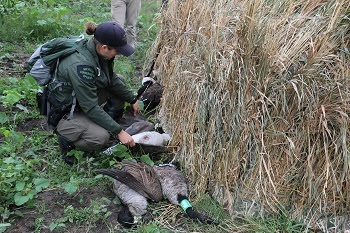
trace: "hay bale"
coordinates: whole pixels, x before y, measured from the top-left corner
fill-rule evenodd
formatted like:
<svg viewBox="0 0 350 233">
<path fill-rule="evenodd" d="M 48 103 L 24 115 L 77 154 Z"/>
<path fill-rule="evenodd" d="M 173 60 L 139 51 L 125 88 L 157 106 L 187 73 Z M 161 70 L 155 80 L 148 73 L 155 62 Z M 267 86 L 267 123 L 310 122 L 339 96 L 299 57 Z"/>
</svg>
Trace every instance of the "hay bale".
<svg viewBox="0 0 350 233">
<path fill-rule="evenodd" d="M 280 208 L 288 208 L 294 211 L 296 216 L 310 218 L 331 213 L 342 215 L 350 211 L 350 157 L 348 153 L 350 140 L 349 127 L 350 102 L 349 95 L 350 63 L 349 46 L 350 42 L 349 15 L 350 2 L 346 0 L 282 1 L 278 0 L 259 1 L 251 0 L 201 0 L 179 0 L 169 2 L 159 19 L 160 29 L 152 54 L 158 54 L 156 62 L 164 89 L 161 108 L 162 117 L 172 135 L 172 143 L 181 145 L 179 156 L 191 178 L 195 192 L 200 193 L 212 188 L 217 198 L 225 201 L 226 206 L 233 214 L 236 198 L 257 200 L 270 211 L 276 211 Z"/>
</svg>

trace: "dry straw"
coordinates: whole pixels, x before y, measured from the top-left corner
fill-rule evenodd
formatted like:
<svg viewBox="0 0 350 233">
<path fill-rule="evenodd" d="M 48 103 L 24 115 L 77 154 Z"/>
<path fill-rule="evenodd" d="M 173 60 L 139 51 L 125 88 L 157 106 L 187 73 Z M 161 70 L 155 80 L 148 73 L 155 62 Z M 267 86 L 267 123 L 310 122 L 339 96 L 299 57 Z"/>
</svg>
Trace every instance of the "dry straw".
<svg viewBox="0 0 350 233">
<path fill-rule="evenodd" d="M 161 109 L 162 117 L 173 137 L 172 143 L 181 145 L 178 155 L 191 179 L 194 193 L 202 193 L 208 190 L 233 213 L 238 199 L 257 200 L 269 211 L 276 211 L 280 208 L 290 208 L 298 216 L 316 216 L 327 213 L 341 215 L 350 212 L 350 162 L 349 145 L 350 141 L 349 124 L 350 102 L 349 90 L 350 58 L 349 51 L 350 31 L 349 26 L 350 8 L 348 0 L 202 0 L 170 0 L 159 19 L 160 29 L 157 40 L 152 50 L 153 55 L 158 54 L 156 62 L 165 89 Z"/>
</svg>

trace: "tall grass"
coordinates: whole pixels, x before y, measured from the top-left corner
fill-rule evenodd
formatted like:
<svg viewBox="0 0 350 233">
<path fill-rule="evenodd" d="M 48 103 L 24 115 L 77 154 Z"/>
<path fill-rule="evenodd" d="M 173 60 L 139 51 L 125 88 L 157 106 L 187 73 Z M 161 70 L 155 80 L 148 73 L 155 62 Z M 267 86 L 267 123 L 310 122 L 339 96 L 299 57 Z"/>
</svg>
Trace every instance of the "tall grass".
<svg viewBox="0 0 350 233">
<path fill-rule="evenodd" d="M 93 0 L 87 2 L 82 0 L 74 1 L 74 4 L 67 0 L 55 1 L 50 0 L 36 1 L 18 1 L 16 0 L 7 11 L 1 12 L 1 8 L 4 7 L 0 2 L 0 41 L 13 43 L 26 41 L 33 42 L 41 42 L 46 41 L 55 37 L 64 37 L 70 35 L 78 35 L 84 33 L 84 24 L 88 21 L 94 21 L 98 23 L 111 20 L 110 13 L 110 1 L 105 0 L 101 1 Z"/>
<path fill-rule="evenodd" d="M 165 90 L 162 102 L 161 115 L 173 137 L 173 144 L 180 144 L 179 157 L 187 169 L 197 194 L 212 188 L 212 193 L 233 215 L 238 200 L 244 198 L 259 200 L 264 208 L 270 212 L 277 212 L 281 209 L 289 209 L 294 217 L 305 218 L 312 221 L 325 214 L 342 215 L 348 213 L 350 204 L 349 122 L 350 104 L 349 99 L 350 57 L 349 53 L 350 35 L 349 21 L 350 3 L 344 0 L 302 0 L 228 1 L 224 0 L 210 1 L 183 0 L 170 2 L 162 13 L 160 31 L 152 54 L 158 54 L 156 62 Z"/>
</svg>

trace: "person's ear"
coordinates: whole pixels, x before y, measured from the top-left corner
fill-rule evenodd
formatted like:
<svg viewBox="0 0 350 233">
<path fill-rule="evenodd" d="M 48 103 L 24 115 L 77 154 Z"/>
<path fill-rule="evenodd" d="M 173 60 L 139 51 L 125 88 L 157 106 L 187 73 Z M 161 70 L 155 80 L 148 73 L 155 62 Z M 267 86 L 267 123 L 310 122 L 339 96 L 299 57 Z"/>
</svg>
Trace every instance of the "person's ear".
<svg viewBox="0 0 350 233">
<path fill-rule="evenodd" d="M 101 49 L 107 51 L 109 49 L 107 45 L 103 45 L 102 44 Z"/>
</svg>

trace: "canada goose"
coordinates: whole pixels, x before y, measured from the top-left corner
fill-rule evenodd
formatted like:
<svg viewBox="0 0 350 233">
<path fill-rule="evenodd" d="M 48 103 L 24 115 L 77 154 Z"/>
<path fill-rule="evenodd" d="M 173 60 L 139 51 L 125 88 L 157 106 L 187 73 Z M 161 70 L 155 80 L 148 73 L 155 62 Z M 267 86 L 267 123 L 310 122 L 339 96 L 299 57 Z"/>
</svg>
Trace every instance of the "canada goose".
<svg viewBox="0 0 350 233">
<path fill-rule="evenodd" d="M 140 88 L 138 92 L 138 97 L 139 95 L 140 99 L 144 104 L 146 110 L 151 110 L 155 108 L 160 103 L 163 91 L 163 87 L 154 79 L 150 77 L 144 77 L 142 81 L 142 87 Z"/>
<path fill-rule="evenodd" d="M 113 189 L 115 193 L 126 206 L 118 214 L 117 221 L 125 227 L 131 227 L 135 223 L 143 216 L 147 213 L 147 199 L 155 201 L 160 201 L 162 198 L 162 188 L 157 174 L 151 166 L 144 164 L 127 161 L 124 161 L 119 164 L 123 167 L 121 170 L 115 169 L 100 169 L 95 172 L 107 175 L 115 179 L 113 185 Z"/>
<path fill-rule="evenodd" d="M 170 135 L 166 134 L 165 133 L 161 134 L 155 131 L 150 131 L 146 132 L 142 132 L 131 136 L 134 139 L 135 143 L 140 143 L 145 145 L 162 146 L 166 146 L 170 139 Z"/>
<path fill-rule="evenodd" d="M 162 198 L 162 188 L 158 176 L 152 167 L 146 164 L 141 163 L 137 163 L 126 160 L 118 164 L 122 166 L 122 170 L 114 169 L 102 169 L 96 170 L 96 172 L 110 176 L 124 184 L 146 198 L 147 198 L 153 201 L 160 201 Z M 113 187 L 116 187 L 116 182 L 115 182 Z M 119 183 L 117 186 L 119 189 Z"/>
<path fill-rule="evenodd" d="M 121 118 L 117 120 L 118 124 L 125 130 L 133 124 L 133 123 L 138 122 L 145 122 L 146 120 L 146 118 L 141 114 L 136 114 L 136 116 L 134 116 L 134 111 L 131 106 L 128 106 L 123 113 L 123 114 Z"/>
<path fill-rule="evenodd" d="M 128 161 L 124 161 L 119 164 L 123 167 L 122 170 L 112 169 L 100 169 L 96 170 L 97 173 L 104 174 L 109 176 L 115 179 L 114 184 L 114 191 L 116 194 L 126 206 L 118 215 L 118 220 L 124 227 L 130 227 L 135 221 L 134 217 L 139 218 L 147 213 L 147 199 L 150 199 L 154 201 L 159 201 L 162 199 L 162 195 L 166 196 L 172 204 L 180 205 L 190 218 L 199 220 L 204 223 L 215 224 L 219 224 L 219 222 L 212 219 L 195 211 L 188 200 L 188 189 L 186 179 L 174 166 L 170 164 L 154 166 L 153 167 L 143 164 L 136 163 Z"/>
<path fill-rule="evenodd" d="M 139 122 L 135 122 L 127 128 L 125 130 L 128 134 L 132 136 L 133 135 L 144 132 L 153 131 L 155 129 L 155 125 L 149 122 L 145 121 L 137 121 Z"/>
<path fill-rule="evenodd" d="M 197 219 L 204 223 L 213 224 L 217 225 L 220 223 L 206 216 L 195 211 L 194 210 L 188 199 L 189 194 L 188 191 L 188 187 L 187 182 L 185 178 L 181 172 L 177 170 L 175 166 L 171 164 L 164 164 L 162 165 L 154 166 L 154 170 L 155 170 L 159 178 L 162 188 L 163 195 L 167 197 L 171 203 L 176 205 L 180 205 L 187 214 L 191 219 Z"/>
</svg>

